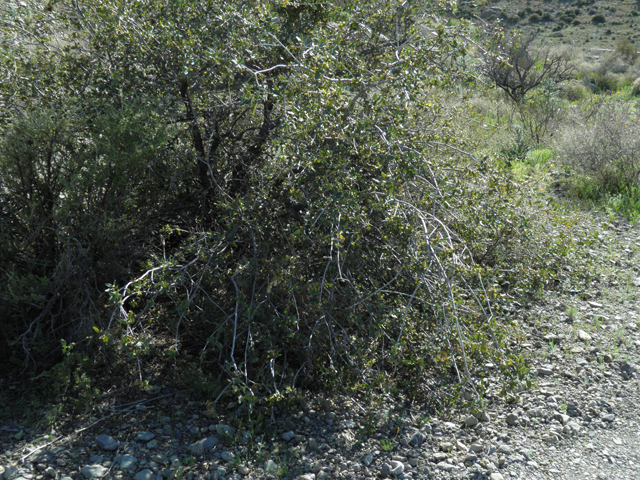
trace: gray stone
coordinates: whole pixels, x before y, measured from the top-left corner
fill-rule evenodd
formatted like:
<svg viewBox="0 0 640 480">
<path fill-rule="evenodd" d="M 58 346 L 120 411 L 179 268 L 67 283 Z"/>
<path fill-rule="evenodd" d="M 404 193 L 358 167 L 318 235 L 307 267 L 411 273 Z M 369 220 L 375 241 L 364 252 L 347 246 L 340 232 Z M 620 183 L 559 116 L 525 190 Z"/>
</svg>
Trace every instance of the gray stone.
<svg viewBox="0 0 640 480">
<path fill-rule="evenodd" d="M 437 452 L 433 454 L 433 460 L 437 463 L 443 461 L 445 461 L 448 457 L 448 455 L 446 453 L 442 452 Z"/>
<path fill-rule="evenodd" d="M 216 431 L 220 436 L 225 437 L 229 437 L 233 436 L 235 432 L 235 428 L 229 426 L 224 424 L 219 424 L 217 425 L 216 426 Z"/>
<path fill-rule="evenodd" d="M 363 458 L 362 463 L 367 467 L 371 465 L 373 461 L 373 456 L 370 454 L 366 454 Z"/>
<path fill-rule="evenodd" d="M 465 418 L 464 423 L 467 427 L 472 427 L 476 426 L 479 422 L 477 418 L 475 416 L 471 415 L 470 415 Z"/>
<path fill-rule="evenodd" d="M 237 471 L 242 475 L 247 475 L 250 473 L 250 469 L 246 466 L 241 464 L 241 465 L 238 466 Z"/>
<path fill-rule="evenodd" d="M 50 477 L 55 478 L 57 474 L 57 472 L 53 467 L 49 466 L 44 470 L 44 474 Z"/>
<path fill-rule="evenodd" d="M 391 470 L 390 471 L 391 475 L 396 476 L 397 476 L 401 475 L 404 471 L 404 465 L 402 462 L 393 460 L 390 463 Z"/>
<path fill-rule="evenodd" d="M 153 480 L 155 475 L 154 474 L 151 470 L 147 469 L 143 469 L 134 476 L 134 480 Z"/>
<path fill-rule="evenodd" d="M 484 451 L 484 447 L 480 444 L 472 444 L 469 448 L 470 451 L 474 453 L 480 453 Z"/>
<path fill-rule="evenodd" d="M 343 422 L 342 427 L 345 429 L 351 429 L 356 427 L 356 423 L 352 420 L 345 420 L 347 421 Z"/>
<path fill-rule="evenodd" d="M 202 455 L 205 451 L 209 451 L 219 443 L 219 439 L 214 436 L 210 437 L 206 437 L 196 442 L 190 446 L 190 451 L 193 455 L 198 456 Z"/>
<path fill-rule="evenodd" d="M 313 438 L 310 438 L 307 443 L 307 450 L 313 452 L 318 452 L 320 449 L 317 440 Z"/>
<path fill-rule="evenodd" d="M 150 449 L 154 449 L 158 446 L 158 442 L 155 438 L 147 443 L 147 448 Z"/>
<path fill-rule="evenodd" d="M 0 465 L 0 480 L 4 480 L 4 476 L 6 471 L 4 467 Z"/>
<path fill-rule="evenodd" d="M 481 411 L 476 414 L 476 416 L 480 422 L 490 422 L 491 420 L 491 418 L 488 412 L 485 411 Z"/>
<path fill-rule="evenodd" d="M 316 475 L 314 474 L 302 474 L 302 475 L 295 476 L 296 480 L 314 480 L 316 479 Z"/>
<path fill-rule="evenodd" d="M 508 425 L 514 426 L 518 424 L 519 418 L 517 414 L 513 413 L 509 413 L 506 418 L 506 421 Z"/>
<path fill-rule="evenodd" d="M 615 420 L 615 415 L 613 414 L 604 414 L 606 415 L 602 415 L 602 417 L 601 417 L 603 421 L 612 422 Z"/>
<path fill-rule="evenodd" d="M 231 462 L 235 460 L 235 456 L 233 452 L 225 450 L 221 453 L 221 457 L 224 461 L 229 462 Z"/>
<path fill-rule="evenodd" d="M 441 450 L 444 452 L 451 452 L 453 449 L 453 444 L 449 442 L 441 442 L 439 446 L 440 450 Z"/>
<path fill-rule="evenodd" d="M 489 476 L 490 480 L 504 480 L 504 478 L 502 474 L 498 472 L 494 472 Z"/>
<path fill-rule="evenodd" d="M 96 438 L 96 442 L 99 447 L 105 450 L 110 451 L 116 450 L 118 446 L 118 442 L 112 437 L 108 435 L 102 434 Z"/>
<path fill-rule="evenodd" d="M 416 432 L 412 437 L 409 443 L 412 447 L 418 447 L 420 446 L 426 441 L 426 437 L 420 432 Z"/>
<path fill-rule="evenodd" d="M 134 467 L 137 463 L 138 462 L 137 458 L 131 455 L 125 454 L 127 455 L 122 455 L 120 458 L 120 468 L 124 470 L 130 469 Z"/>
<path fill-rule="evenodd" d="M 553 375 L 553 367 L 546 366 L 542 366 L 537 368 L 537 372 L 538 376 L 549 376 Z"/>
<path fill-rule="evenodd" d="M 292 440 L 295 438 L 295 433 L 292 431 L 287 432 L 283 433 L 281 437 L 287 442 L 291 441 Z"/>
<path fill-rule="evenodd" d="M 140 440 L 146 442 L 152 440 L 155 436 L 156 435 L 150 432 L 139 432 L 136 437 L 136 440 Z"/>
<path fill-rule="evenodd" d="M 267 460 L 264 464 L 264 471 L 269 474 L 277 474 L 279 470 L 278 465 L 272 460 Z"/>
<path fill-rule="evenodd" d="M 109 469 L 101 465 L 89 465 L 82 467 L 81 472 L 86 479 L 99 478 L 103 476 L 107 473 L 108 470 Z"/>
<path fill-rule="evenodd" d="M 316 480 L 325 480 L 330 478 L 330 474 L 329 473 L 324 471 L 321 471 L 316 474 Z"/>
<path fill-rule="evenodd" d="M 578 330 L 578 338 L 583 341 L 590 341 L 591 339 L 591 335 L 590 335 L 586 332 L 583 330 Z"/>
<path fill-rule="evenodd" d="M 471 464 L 475 463 L 478 459 L 477 455 L 472 453 L 468 453 L 465 457 L 465 463 L 469 463 Z"/>
<path fill-rule="evenodd" d="M 559 442 L 559 438 L 558 436 L 554 434 L 549 434 L 551 435 L 546 435 L 542 437 L 542 439 L 545 443 L 552 444 L 556 444 Z"/>
<path fill-rule="evenodd" d="M 500 445 L 497 450 L 497 453 L 502 454 L 509 455 L 513 453 L 513 447 L 506 445 L 502 444 L 504 445 Z"/>
<path fill-rule="evenodd" d="M 436 465 L 438 469 L 446 472 L 450 472 L 456 468 L 454 465 L 448 463 L 443 461 L 444 462 L 440 462 Z"/>
</svg>

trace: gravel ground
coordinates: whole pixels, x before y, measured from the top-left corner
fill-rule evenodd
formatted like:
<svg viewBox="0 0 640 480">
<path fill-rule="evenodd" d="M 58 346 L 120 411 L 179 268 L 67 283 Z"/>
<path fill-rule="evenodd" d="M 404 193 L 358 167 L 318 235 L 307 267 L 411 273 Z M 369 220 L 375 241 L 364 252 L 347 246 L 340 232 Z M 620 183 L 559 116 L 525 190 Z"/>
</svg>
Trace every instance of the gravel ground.
<svg viewBox="0 0 640 480">
<path fill-rule="evenodd" d="M 274 419 L 275 441 L 264 444 L 246 428 L 232 429 L 210 414 L 210 406 L 189 400 L 189 394 L 159 387 L 137 401 L 94 410 L 95 417 L 76 419 L 72 425 L 42 435 L 10 422 L 0 425 L 0 479 L 78 479 L 98 477 L 108 479 L 231 479 L 296 478 L 310 480 L 384 477 L 402 479 L 625 479 L 640 479 L 640 425 L 639 404 L 640 308 L 640 264 L 638 226 L 599 223 L 596 243 L 587 252 L 599 265 L 590 286 L 580 289 L 570 284 L 571 275 L 561 278 L 562 285 L 533 308 L 513 314 L 522 325 L 526 337 L 518 347 L 530 354 L 535 380 L 533 387 L 521 392 L 517 403 L 507 403 L 496 396 L 489 396 L 485 411 L 474 416 L 465 411 L 437 417 L 398 405 L 383 397 L 374 405 L 363 405 L 346 396 L 316 397 L 303 402 L 293 413 Z"/>
</svg>

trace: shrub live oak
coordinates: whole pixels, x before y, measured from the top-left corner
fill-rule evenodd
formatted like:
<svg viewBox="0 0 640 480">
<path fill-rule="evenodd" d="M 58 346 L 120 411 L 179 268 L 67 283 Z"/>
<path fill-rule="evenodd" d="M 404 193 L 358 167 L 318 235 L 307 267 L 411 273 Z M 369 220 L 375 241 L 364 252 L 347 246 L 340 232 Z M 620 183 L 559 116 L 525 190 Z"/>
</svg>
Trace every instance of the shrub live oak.
<svg viewBox="0 0 640 480">
<path fill-rule="evenodd" d="M 0 98 L 2 102 L 0 263 L 2 283 L 11 286 L 1 294 L 3 355 L 8 364 L 46 366 L 48 352 L 61 341 L 100 345 L 103 352 L 141 368 L 152 358 L 198 358 L 198 370 L 252 397 L 270 396 L 286 385 L 376 385 L 390 381 L 412 394 L 427 393 L 435 371 L 453 372 L 458 379 L 468 375 L 474 361 L 489 357 L 515 375 L 514 360 L 503 354 L 502 339 L 482 276 L 519 249 L 524 252 L 527 220 L 515 203 L 515 185 L 492 167 L 490 161 L 461 154 L 466 146 L 456 133 L 456 116 L 442 108 L 438 95 L 457 78 L 455 59 L 466 52 L 465 23 L 451 26 L 447 19 L 456 5 L 446 1 L 421 2 L 182 0 L 61 0 L 50 7 L 4 7 L 12 20 L 2 25 Z"/>
</svg>

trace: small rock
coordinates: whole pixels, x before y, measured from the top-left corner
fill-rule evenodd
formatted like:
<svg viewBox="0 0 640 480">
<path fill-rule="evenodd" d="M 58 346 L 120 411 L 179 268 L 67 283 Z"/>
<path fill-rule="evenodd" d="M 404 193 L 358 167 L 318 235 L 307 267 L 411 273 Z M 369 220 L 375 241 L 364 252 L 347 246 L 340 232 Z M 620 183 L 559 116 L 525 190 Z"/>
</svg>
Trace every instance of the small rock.
<svg viewBox="0 0 640 480">
<path fill-rule="evenodd" d="M 464 423 L 467 427 L 472 427 L 476 426 L 479 422 L 477 418 L 475 416 L 471 415 L 469 415 L 469 416 L 465 418 Z"/>
<path fill-rule="evenodd" d="M 287 442 L 288 442 L 295 438 L 295 433 L 292 431 L 288 431 L 290 432 L 283 433 L 281 437 Z"/>
<path fill-rule="evenodd" d="M 110 451 L 116 450 L 118 446 L 118 442 L 112 437 L 108 435 L 102 434 L 96 438 L 96 442 L 99 447 L 105 450 Z"/>
<path fill-rule="evenodd" d="M 122 455 L 120 458 L 120 469 L 125 470 L 133 468 L 136 463 L 138 462 L 137 458 L 131 455 L 125 454 L 127 455 Z"/>
<path fill-rule="evenodd" d="M 507 424 L 513 426 L 517 425 L 519 420 L 519 416 L 517 414 L 513 413 L 509 413 L 506 418 L 506 420 Z"/>
<path fill-rule="evenodd" d="M 509 455 L 513 453 L 513 447 L 506 445 L 502 444 L 504 445 L 500 445 L 497 450 L 497 453 L 502 454 Z"/>
<path fill-rule="evenodd" d="M 363 458 L 362 463 L 367 467 L 371 465 L 373 461 L 373 456 L 370 454 L 366 454 Z"/>
<path fill-rule="evenodd" d="M 314 480 L 316 479 L 316 475 L 314 474 L 302 474 L 302 475 L 295 476 L 296 480 Z"/>
<path fill-rule="evenodd" d="M 150 480 L 154 479 L 155 475 L 154 474 L 151 470 L 147 469 L 143 469 L 134 476 L 134 480 Z"/>
<path fill-rule="evenodd" d="M 250 469 L 246 466 L 241 464 L 241 465 L 238 466 L 237 470 L 239 474 L 243 475 L 247 475 L 250 473 Z"/>
<path fill-rule="evenodd" d="M 44 474 L 50 477 L 55 478 L 57 474 L 56 470 L 53 467 L 49 466 L 44 470 Z M 2 475 L 0 473 L 0 479 L 2 479 Z"/>
<path fill-rule="evenodd" d="M 467 463 L 472 464 L 476 462 L 478 458 L 476 454 L 470 453 L 468 453 L 465 458 L 465 463 Z"/>
<path fill-rule="evenodd" d="M 139 432 L 137 435 L 136 440 L 140 440 L 146 442 L 152 440 L 155 436 L 156 435 L 150 432 Z"/>
<path fill-rule="evenodd" d="M 157 447 L 158 443 L 158 442 L 155 438 L 147 443 L 147 448 L 150 449 L 154 449 Z"/>
<path fill-rule="evenodd" d="M 484 451 L 484 447 L 480 444 L 479 444 L 475 443 L 477 444 L 472 444 L 469 448 L 470 451 L 474 453 L 480 453 Z"/>
<path fill-rule="evenodd" d="M 216 432 L 222 437 L 229 437 L 233 436 L 235 432 L 235 428 L 232 427 L 224 424 L 217 424 L 216 427 Z"/>
<path fill-rule="evenodd" d="M 490 422 L 491 420 L 491 418 L 488 412 L 485 411 L 481 411 L 476 414 L 476 416 L 480 422 Z"/>
<path fill-rule="evenodd" d="M 383 477 L 387 477 L 391 475 L 391 466 L 388 464 L 387 463 L 383 463 L 380 468 L 380 475 Z"/>
<path fill-rule="evenodd" d="M 22 430 L 19 431 L 19 432 L 14 435 L 14 439 L 19 441 L 22 440 L 22 439 L 24 435 L 24 431 Z"/>
<path fill-rule="evenodd" d="M 279 470 L 278 465 L 272 460 L 267 460 L 264 464 L 264 471 L 269 474 L 277 474 Z"/>
<path fill-rule="evenodd" d="M 578 338 L 583 341 L 590 341 L 591 339 L 591 335 L 590 335 L 586 332 L 583 330 L 579 330 L 578 333 Z"/>
<path fill-rule="evenodd" d="M 451 452 L 453 449 L 453 444 L 449 442 L 441 442 L 439 446 L 441 451 L 446 452 Z"/>
<path fill-rule="evenodd" d="M 316 480 L 326 480 L 330 478 L 330 474 L 327 472 L 325 471 L 321 471 L 316 474 Z"/>
<path fill-rule="evenodd" d="M 603 421 L 612 422 L 615 420 L 615 415 L 613 414 L 604 414 L 606 415 L 602 415 L 602 417 L 601 417 Z"/>
<path fill-rule="evenodd" d="M 502 474 L 498 472 L 494 472 L 489 476 L 490 480 L 504 480 L 504 478 Z"/>
<path fill-rule="evenodd" d="M 96 465 L 89 465 L 82 467 L 81 472 L 86 479 L 99 478 L 103 476 L 108 472 L 108 468 L 98 464 Z"/>
<path fill-rule="evenodd" d="M 455 466 L 446 462 L 441 462 L 436 465 L 438 469 L 446 472 L 450 472 L 456 468 Z"/>
<path fill-rule="evenodd" d="M 415 433 L 417 434 L 414 434 L 409 443 L 412 447 L 418 447 L 422 445 L 426 440 L 426 436 L 419 432 Z"/>
<path fill-rule="evenodd" d="M 559 442 L 559 438 L 558 436 L 554 434 L 549 434 L 551 435 L 546 435 L 542 437 L 542 439 L 545 443 L 552 444 L 556 444 Z"/>
<path fill-rule="evenodd" d="M 391 469 L 390 472 L 392 476 L 397 476 L 401 475 L 404 471 L 404 465 L 402 462 L 393 460 L 395 461 L 390 461 L 390 465 Z"/>
<path fill-rule="evenodd" d="M 437 452 L 433 454 L 433 460 L 437 463 L 443 461 L 445 461 L 448 457 L 448 455 L 446 453 L 442 452 Z"/>
<path fill-rule="evenodd" d="M 307 450 L 313 452 L 318 452 L 320 449 L 317 440 L 313 438 L 310 438 L 307 443 Z"/>
<path fill-rule="evenodd" d="M 537 372 L 538 376 L 549 376 L 553 375 L 553 367 L 547 366 L 537 367 Z"/>
<path fill-rule="evenodd" d="M 225 450 L 221 454 L 221 458 L 226 462 L 231 462 L 235 460 L 235 456 L 233 452 Z"/>
</svg>

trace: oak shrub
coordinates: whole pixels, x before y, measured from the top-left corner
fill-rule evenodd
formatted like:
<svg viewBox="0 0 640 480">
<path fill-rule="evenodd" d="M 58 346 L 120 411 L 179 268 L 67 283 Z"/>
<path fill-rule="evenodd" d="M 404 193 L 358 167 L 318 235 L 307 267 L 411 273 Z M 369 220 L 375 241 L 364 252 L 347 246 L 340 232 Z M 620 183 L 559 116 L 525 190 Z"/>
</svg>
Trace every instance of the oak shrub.
<svg viewBox="0 0 640 480">
<path fill-rule="evenodd" d="M 82 3 L 58 1 L 51 12 L 34 8 L 28 40 L 16 40 L 15 31 L 5 25 L 2 73 L 12 81 L 2 85 L 2 170 L 1 277 L 13 287 L 2 295 L 4 358 L 15 366 L 30 362 L 42 369 L 56 344 L 73 341 L 89 355 L 128 363 L 140 371 L 159 359 L 197 364 L 198 370 L 252 399 L 273 395 L 285 386 L 344 386 L 393 384 L 411 395 L 429 395 L 437 378 L 468 379 L 487 358 L 497 363 L 511 379 L 526 373 L 520 360 L 505 351 L 509 330 L 501 323 L 502 307 L 511 301 L 504 288 L 532 293 L 548 274 L 548 255 L 562 255 L 561 248 L 542 255 L 531 247 L 529 214 L 518 199 L 518 186 L 490 158 L 467 155 L 465 140 L 457 135 L 456 112 L 443 109 L 437 94 L 466 75 L 455 69 L 455 58 L 466 53 L 465 24 L 449 25 L 447 18 L 454 5 L 444 1 L 419 4 L 344 2 L 143 1 L 91 0 Z"/>
</svg>

